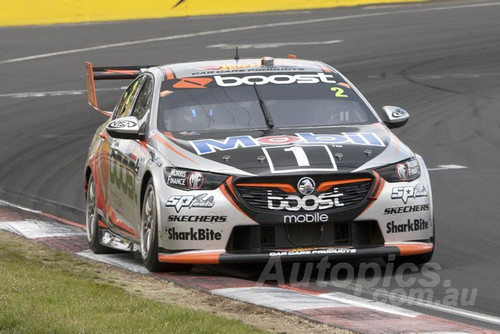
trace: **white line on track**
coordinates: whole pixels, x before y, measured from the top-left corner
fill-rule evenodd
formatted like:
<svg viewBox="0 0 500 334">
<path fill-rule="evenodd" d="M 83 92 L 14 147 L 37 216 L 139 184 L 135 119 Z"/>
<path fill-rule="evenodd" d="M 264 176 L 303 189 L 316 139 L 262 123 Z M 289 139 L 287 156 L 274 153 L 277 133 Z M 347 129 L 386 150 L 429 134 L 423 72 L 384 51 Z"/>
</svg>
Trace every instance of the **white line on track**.
<svg viewBox="0 0 500 334">
<path fill-rule="evenodd" d="M 417 306 L 428 309 L 445 313 L 451 314 L 462 317 L 493 324 L 500 325 L 500 318 L 495 316 L 465 310 L 450 306 L 445 305 L 431 301 L 424 300 L 408 296 L 402 294 L 389 292 L 390 291 L 376 290 L 371 288 L 367 288 L 359 284 L 340 282 L 332 282 L 325 282 L 325 283 L 338 288 L 342 288 L 358 294 L 361 292 L 370 295 L 376 294 L 379 300 L 383 299 L 390 302 L 396 303 L 400 305 L 404 304 L 408 305 Z"/>
<path fill-rule="evenodd" d="M 68 90 L 58 91 L 36 92 L 32 92 L 12 93 L 0 94 L 0 98 L 25 98 L 48 97 L 61 96 L 78 95 L 82 95 L 87 94 L 87 89 L 83 90 Z M 122 91 L 128 87 L 116 87 L 114 88 L 108 88 L 98 89 L 95 91 Z"/>
<path fill-rule="evenodd" d="M 464 169 L 468 168 L 466 166 L 451 164 L 447 165 L 438 165 L 437 167 L 433 168 L 428 168 L 428 171 L 432 171 L 449 170 Z"/>
<path fill-rule="evenodd" d="M 24 57 L 9 59 L 0 61 L 0 65 L 4 64 L 13 63 L 59 56 L 114 48 L 151 43 L 163 42 L 173 40 L 186 39 L 196 37 L 230 33 L 235 32 L 287 26 L 311 24 L 353 19 L 392 15 L 396 15 L 412 13 L 419 13 L 440 11 L 447 10 L 475 8 L 494 6 L 500 6 L 500 1 L 493 3 L 487 3 L 449 6 L 428 8 L 408 9 L 393 11 L 389 11 L 374 13 L 370 13 L 315 19 L 272 23 L 214 30 L 168 36 L 132 41 L 127 41 L 119 43 L 108 44 L 91 47 L 67 50 L 56 52 L 35 55 Z"/>
<path fill-rule="evenodd" d="M 341 40 L 330 40 L 332 41 L 327 41 L 305 42 L 282 42 L 268 43 L 246 44 L 239 44 L 237 45 L 239 49 L 261 49 L 276 48 L 285 46 L 304 45 L 325 45 L 339 43 L 344 42 Z M 214 44 L 216 45 L 211 45 L 205 46 L 208 48 L 233 49 L 236 47 L 232 44 Z"/>
</svg>

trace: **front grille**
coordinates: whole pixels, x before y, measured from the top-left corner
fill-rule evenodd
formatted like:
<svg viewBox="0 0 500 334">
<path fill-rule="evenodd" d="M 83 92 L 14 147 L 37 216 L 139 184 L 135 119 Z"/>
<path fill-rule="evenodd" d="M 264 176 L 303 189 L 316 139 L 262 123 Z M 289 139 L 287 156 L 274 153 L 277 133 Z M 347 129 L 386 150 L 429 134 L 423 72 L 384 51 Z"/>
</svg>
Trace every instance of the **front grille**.
<svg viewBox="0 0 500 334">
<path fill-rule="evenodd" d="M 274 249 L 290 249 L 298 247 L 328 247 L 343 246 L 366 247 L 375 246 L 384 244 L 384 239 L 376 221 L 352 221 L 348 222 L 327 224 L 287 224 L 240 226 L 234 227 L 226 247 L 226 251 L 253 251 L 255 252 Z"/>
<path fill-rule="evenodd" d="M 256 186 L 251 185 L 249 182 L 236 182 L 235 187 L 242 200 L 248 208 L 258 211 L 272 212 L 276 213 L 279 210 L 284 210 L 300 212 L 307 212 L 321 210 L 343 210 L 357 205 L 363 201 L 367 196 L 372 184 L 372 179 L 365 178 L 358 181 L 358 179 L 341 181 L 325 191 L 320 192 L 316 191 L 310 196 L 303 196 L 297 192 L 293 193 L 285 191 L 287 189 L 281 185 L 289 185 L 288 190 L 292 187 L 296 190 L 296 182 L 282 183 L 261 183 L 255 182 Z M 291 207 L 295 209 L 289 210 L 283 206 Z M 315 183 L 325 182 L 320 179 Z"/>
</svg>

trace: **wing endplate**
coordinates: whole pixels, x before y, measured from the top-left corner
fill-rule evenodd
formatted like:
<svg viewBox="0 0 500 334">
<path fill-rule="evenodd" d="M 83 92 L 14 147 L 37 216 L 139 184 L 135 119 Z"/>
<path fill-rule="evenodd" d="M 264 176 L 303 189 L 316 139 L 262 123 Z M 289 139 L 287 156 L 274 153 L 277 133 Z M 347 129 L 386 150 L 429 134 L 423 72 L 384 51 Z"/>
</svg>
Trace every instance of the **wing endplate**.
<svg viewBox="0 0 500 334">
<path fill-rule="evenodd" d="M 95 84 L 95 80 L 130 80 L 134 79 L 146 69 L 156 65 L 132 66 L 124 66 L 102 67 L 94 67 L 91 62 L 86 62 L 86 74 L 87 90 L 88 102 L 94 109 L 108 117 L 112 115 L 112 111 L 105 111 L 98 107 Z"/>
</svg>

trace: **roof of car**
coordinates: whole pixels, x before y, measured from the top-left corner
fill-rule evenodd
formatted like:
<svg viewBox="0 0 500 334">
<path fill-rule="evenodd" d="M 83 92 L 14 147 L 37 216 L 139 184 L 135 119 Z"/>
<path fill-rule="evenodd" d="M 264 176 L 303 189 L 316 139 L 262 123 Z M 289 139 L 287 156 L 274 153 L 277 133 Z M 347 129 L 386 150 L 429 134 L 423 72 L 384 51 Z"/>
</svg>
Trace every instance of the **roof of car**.
<svg viewBox="0 0 500 334">
<path fill-rule="evenodd" d="M 233 59 L 225 60 L 201 61 L 165 65 L 160 67 L 166 72 L 167 77 L 174 78 L 180 78 L 202 76 L 212 75 L 239 74 L 271 72 L 276 73 L 291 73 L 289 72 L 306 73 L 315 72 L 336 73 L 337 71 L 328 65 L 318 61 L 304 60 L 300 59 L 278 58 L 264 57 L 260 59 L 241 59 L 237 60 Z"/>
</svg>

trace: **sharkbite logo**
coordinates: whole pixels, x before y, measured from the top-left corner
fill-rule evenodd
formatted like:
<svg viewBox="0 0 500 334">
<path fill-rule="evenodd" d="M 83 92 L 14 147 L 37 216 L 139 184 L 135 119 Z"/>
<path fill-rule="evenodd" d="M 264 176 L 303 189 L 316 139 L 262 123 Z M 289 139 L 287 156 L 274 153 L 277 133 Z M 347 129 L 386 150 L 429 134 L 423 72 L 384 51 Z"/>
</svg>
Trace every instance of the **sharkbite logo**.
<svg viewBox="0 0 500 334">
<path fill-rule="evenodd" d="M 227 137 L 221 140 L 211 139 L 205 139 L 190 141 L 190 143 L 196 152 L 200 155 L 212 153 L 219 151 L 233 150 L 239 148 L 243 148 L 274 145 L 301 144 L 310 144 L 361 145 L 385 147 L 384 142 L 374 133 L 343 132 L 340 134 L 325 134 L 303 133 L 295 133 L 295 136 L 291 135 L 270 136 L 255 138 L 248 135 Z"/>
</svg>

